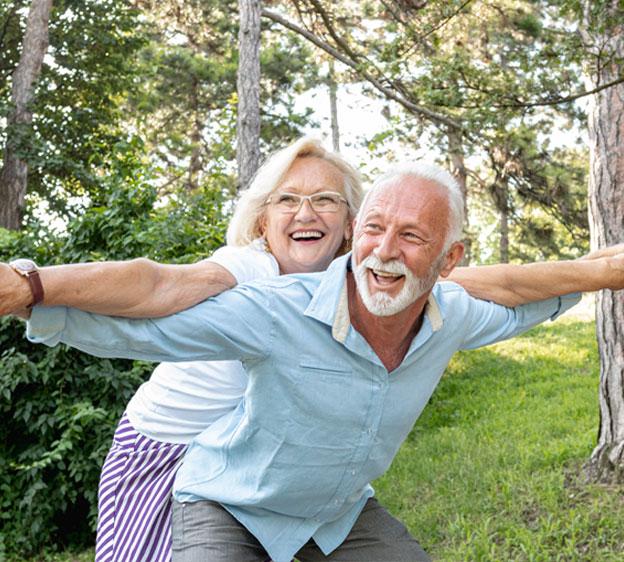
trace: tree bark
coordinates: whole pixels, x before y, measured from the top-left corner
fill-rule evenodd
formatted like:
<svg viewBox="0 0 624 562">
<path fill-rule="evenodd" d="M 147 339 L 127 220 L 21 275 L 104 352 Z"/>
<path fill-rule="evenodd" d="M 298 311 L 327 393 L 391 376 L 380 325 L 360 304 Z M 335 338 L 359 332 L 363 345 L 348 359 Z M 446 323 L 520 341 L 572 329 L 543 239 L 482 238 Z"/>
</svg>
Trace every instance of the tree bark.
<svg viewBox="0 0 624 562">
<path fill-rule="evenodd" d="M 592 248 L 601 248 L 624 240 L 624 84 L 621 83 L 592 95 L 590 102 L 588 119 L 590 154 L 589 207 Z M 596 324 L 601 366 L 599 394 L 600 420 L 597 445 L 587 465 L 587 474 L 595 481 L 624 483 L 624 293 L 605 290 L 598 295 L 596 306 Z M 624 74 L 624 30 L 622 14 L 615 1 L 609 14 L 613 23 L 602 36 L 588 35 L 592 29 L 601 29 L 585 18 L 585 37 L 589 44 L 600 47 L 603 57 L 596 57 L 596 67 L 587 71 L 587 78 L 591 85 L 599 86 Z M 586 7 L 586 16 L 592 7 L 590 2 Z M 607 59 L 604 54 L 616 56 Z"/>
<path fill-rule="evenodd" d="M 247 187 L 259 167 L 260 155 L 260 22 L 261 4 L 260 0 L 239 0 L 240 27 L 239 32 L 239 61 L 237 82 L 238 100 L 237 127 L 237 159 L 239 180 L 238 185 L 239 190 Z"/>
<path fill-rule="evenodd" d="M 338 118 L 337 97 L 337 84 L 335 78 L 335 72 L 333 59 L 329 61 L 328 85 L 329 89 L 330 109 L 331 121 L 332 143 L 333 150 L 336 152 L 340 152 L 340 138 Z"/>
<path fill-rule="evenodd" d="M 0 180 L 0 226 L 14 230 L 20 229 L 27 187 L 28 166 L 19 153 L 32 120 L 32 113 L 29 106 L 33 98 L 34 86 L 40 74 L 43 61 L 48 45 L 48 24 L 52 6 L 52 0 L 33 0 L 29 11 L 20 60 L 12 76 L 12 100 L 13 108 L 7 119 L 7 138 Z"/>
<path fill-rule="evenodd" d="M 499 261 L 502 263 L 509 263 L 509 214 L 510 210 L 509 203 L 509 189 L 506 178 L 503 175 L 497 174 L 495 180 L 491 188 L 492 197 L 496 208 L 499 214 Z"/>
<path fill-rule="evenodd" d="M 466 266 L 470 264 L 472 251 L 472 240 L 469 234 L 468 195 L 467 178 L 468 176 L 465 164 L 465 157 L 462 132 L 455 129 L 449 128 L 447 133 L 450 168 L 452 174 L 458 183 L 464 199 L 464 213 L 465 217 L 464 224 L 464 238 L 463 240 L 465 248 L 464 255 L 460 265 Z"/>
<path fill-rule="evenodd" d="M 499 261 L 502 263 L 509 263 L 509 208 L 505 201 L 499 210 L 500 214 L 499 233 L 500 237 L 499 242 Z M 505 187 L 505 196 L 507 196 L 507 190 Z"/>
<path fill-rule="evenodd" d="M 191 153 L 188 171 L 188 179 L 186 183 L 186 189 L 189 191 L 195 191 L 199 185 L 199 174 L 202 168 L 201 154 L 202 142 L 202 128 L 203 124 L 200 117 L 199 96 L 199 83 L 196 77 L 193 77 L 191 96 L 193 111 L 193 127 L 190 135 L 191 145 Z"/>
</svg>

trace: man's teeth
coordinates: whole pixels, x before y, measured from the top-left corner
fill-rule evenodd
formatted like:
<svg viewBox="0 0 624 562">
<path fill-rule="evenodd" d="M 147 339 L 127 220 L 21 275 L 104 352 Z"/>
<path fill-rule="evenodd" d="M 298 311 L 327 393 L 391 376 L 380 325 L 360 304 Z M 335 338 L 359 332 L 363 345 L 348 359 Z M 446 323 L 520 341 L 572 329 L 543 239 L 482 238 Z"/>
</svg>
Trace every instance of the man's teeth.
<svg viewBox="0 0 624 562">
<path fill-rule="evenodd" d="M 301 232 L 296 232 L 291 235 L 292 238 L 296 240 L 298 239 L 309 238 L 314 238 L 318 239 L 322 238 L 323 234 L 322 232 L 318 231 L 299 231 Z"/>
<path fill-rule="evenodd" d="M 375 275 L 379 277 L 393 278 L 397 278 L 403 276 L 400 274 L 387 272 L 373 269 L 374 270 L 372 270 Z"/>
</svg>

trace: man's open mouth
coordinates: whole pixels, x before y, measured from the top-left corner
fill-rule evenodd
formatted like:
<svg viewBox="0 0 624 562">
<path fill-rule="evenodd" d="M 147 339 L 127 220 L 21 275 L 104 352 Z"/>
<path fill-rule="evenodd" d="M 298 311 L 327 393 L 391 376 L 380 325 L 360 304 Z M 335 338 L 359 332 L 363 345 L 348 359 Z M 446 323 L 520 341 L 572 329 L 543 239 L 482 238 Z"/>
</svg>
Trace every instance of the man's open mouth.
<svg viewBox="0 0 624 562">
<path fill-rule="evenodd" d="M 384 270 L 373 269 L 369 269 L 369 271 L 372 275 L 376 283 L 380 285 L 391 285 L 396 282 L 404 278 L 406 275 L 382 271 Z"/>
</svg>

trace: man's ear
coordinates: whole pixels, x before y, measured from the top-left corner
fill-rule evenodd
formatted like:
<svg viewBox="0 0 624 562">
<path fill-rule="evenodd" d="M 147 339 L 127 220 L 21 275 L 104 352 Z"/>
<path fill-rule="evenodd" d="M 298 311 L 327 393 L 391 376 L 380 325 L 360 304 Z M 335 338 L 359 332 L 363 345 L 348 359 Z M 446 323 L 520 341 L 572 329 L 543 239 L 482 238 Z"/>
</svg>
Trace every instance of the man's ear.
<svg viewBox="0 0 624 562">
<path fill-rule="evenodd" d="M 351 221 L 350 230 L 351 236 L 353 237 L 357 227 L 357 218 L 355 218 Z"/>
<path fill-rule="evenodd" d="M 451 245 L 450 249 L 446 253 L 444 266 L 440 272 L 440 277 L 447 277 L 456 266 L 460 262 L 464 255 L 464 244 L 461 242 L 456 242 Z"/>
</svg>

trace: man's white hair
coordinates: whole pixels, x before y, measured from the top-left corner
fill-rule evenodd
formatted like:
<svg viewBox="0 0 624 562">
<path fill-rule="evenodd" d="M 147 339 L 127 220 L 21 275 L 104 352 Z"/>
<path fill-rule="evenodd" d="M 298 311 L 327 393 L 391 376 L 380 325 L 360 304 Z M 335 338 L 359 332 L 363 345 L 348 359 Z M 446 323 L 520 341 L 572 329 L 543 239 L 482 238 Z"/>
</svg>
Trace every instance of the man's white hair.
<svg viewBox="0 0 624 562">
<path fill-rule="evenodd" d="M 363 190 L 360 175 L 341 155 L 325 150 L 319 140 L 309 137 L 303 137 L 286 147 L 272 154 L 259 169 L 250 184 L 248 189 L 242 192 L 227 231 L 226 240 L 228 245 L 239 246 L 245 246 L 261 236 L 261 220 L 265 211 L 265 202 L 280 183 L 282 179 L 297 158 L 314 157 L 327 161 L 338 169 L 344 175 L 344 195 L 347 200 L 349 211 L 349 221 L 355 216 L 361 203 L 363 195 Z"/>
<path fill-rule="evenodd" d="M 457 182 L 450 173 L 436 165 L 419 161 L 395 164 L 385 173 L 376 179 L 372 186 L 367 192 L 355 221 L 359 222 L 368 202 L 373 194 L 385 187 L 407 177 L 435 182 L 446 190 L 449 204 L 449 221 L 445 243 L 445 251 L 450 248 L 451 244 L 462 239 L 463 226 L 465 218 L 464 203 L 464 197 Z M 413 184 L 413 189 L 418 189 L 418 184 Z"/>
</svg>

